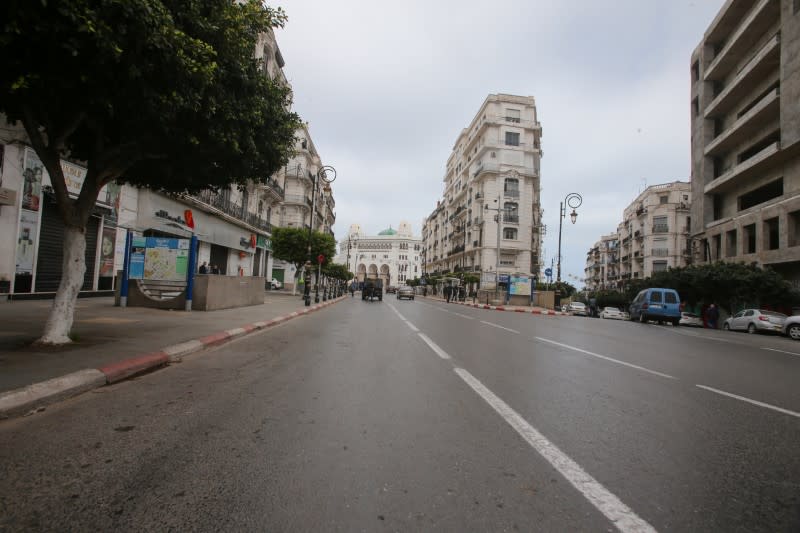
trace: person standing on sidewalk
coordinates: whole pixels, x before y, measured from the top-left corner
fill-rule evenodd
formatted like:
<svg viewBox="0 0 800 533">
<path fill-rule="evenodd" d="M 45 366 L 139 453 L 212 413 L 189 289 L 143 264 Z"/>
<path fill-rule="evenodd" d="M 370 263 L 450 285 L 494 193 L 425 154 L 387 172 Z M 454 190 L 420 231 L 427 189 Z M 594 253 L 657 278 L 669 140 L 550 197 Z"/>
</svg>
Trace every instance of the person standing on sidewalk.
<svg viewBox="0 0 800 533">
<path fill-rule="evenodd" d="M 706 312 L 707 316 L 707 322 L 710 329 L 717 329 L 717 324 L 719 316 L 719 312 L 717 307 L 713 302 L 709 307 Z"/>
</svg>

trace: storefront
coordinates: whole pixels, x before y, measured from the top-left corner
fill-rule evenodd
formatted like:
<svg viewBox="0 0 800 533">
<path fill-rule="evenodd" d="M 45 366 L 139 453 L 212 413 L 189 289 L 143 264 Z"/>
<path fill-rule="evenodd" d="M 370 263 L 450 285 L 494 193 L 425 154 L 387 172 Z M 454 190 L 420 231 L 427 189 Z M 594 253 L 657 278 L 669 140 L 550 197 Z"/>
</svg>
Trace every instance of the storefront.
<svg viewBox="0 0 800 533">
<path fill-rule="evenodd" d="M 14 275 L 10 285 L 10 292 L 16 295 L 35 293 L 56 293 L 61 279 L 64 225 L 58 210 L 49 175 L 33 149 L 23 148 L 19 150 L 21 176 L 4 176 L 9 181 L 16 181 L 19 185 L 16 207 L 16 238 L 14 254 Z M 104 291 L 113 289 L 118 232 L 117 225 L 120 206 L 121 186 L 112 184 L 102 189 L 86 226 L 86 271 L 81 291 Z M 61 164 L 69 194 L 74 198 L 79 194 L 86 175 L 86 168 L 63 160 Z"/>
<path fill-rule="evenodd" d="M 167 236 L 187 238 L 194 234 L 199 240 L 198 257 L 198 268 L 205 262 L 210 272 L 214 266 L 221 275 L 231 275 L 254 276 L 263 275 L 264 267 L 269 259 L 268 245 L 270 240 L 265 236 L 229 221 L 214 213 L 203 210 L 200 202 L 184 202 L 147 190 L 141 190 L 138 199 L 138 214 L 135 227 L 146 236 Z"/>
</svg>

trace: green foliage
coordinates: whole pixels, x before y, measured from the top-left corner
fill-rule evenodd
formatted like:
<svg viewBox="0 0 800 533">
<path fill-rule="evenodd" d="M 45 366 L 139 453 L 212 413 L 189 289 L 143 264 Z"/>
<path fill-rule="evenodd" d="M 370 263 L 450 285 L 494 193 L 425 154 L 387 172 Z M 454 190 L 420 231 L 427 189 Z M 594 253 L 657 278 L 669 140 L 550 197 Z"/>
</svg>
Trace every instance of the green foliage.
<svg viewBox="0 0 800 533">
<path fill-rule="evenodd" d="M 420 285 L 420 280 L 419 276 L 414 278 L 406 281 L 406 284 L 412 287 L 416 287 Z"/>
<path fill-rule="evenodd" d="M 37 153 L 49 172 L 65 224 L 84 227 L 102 185 L 115 181 L 172 192 L 195 191 L 263 180 L 286 163 L 292 149 L 299 117 L 290 111 L 290 89 L 266 77 L 254 57 L 260 34 L 286 22 L 284 11 L 263 6 L 259 0 L 238 2 L 215 0 L 77 0 L 58 2 L 6 0 L 0 8 L 0 52 L 4 59 L 4 72 L 0 80 L 0 109 L 12 123 L 21 120 Z M 58 158 L 69 158 L 86 162 L 87 176 L 78 200 L 69 199 Z"/>
<path fill-rule="evenodd" d="M 335 253 L 336 245 L 334 237 L 329 234 L 316 231 L 311 231 L 311 254 L 308 253 L 308 230 L 301 228 L 274 228 L 272 235 L 272 244 L 274 256 L 279 259 L 292 263 L 296 266 L 298 274 L 303 266 L 309 258 L 315 268 L 317 264 L 317 257 L 321 254 L 325 256 L 323 267 L 330 264 Z"/>
<path fill-rule="evenodd" d="M 328 277 L 339 280 L 349 280 L 353 278 L 353 273 L 349 271 L 346 265 L 335 263 L 330 263 L 322 269 L 323 274 Z"/>
<path fill-rule="evenodd" d="M 800 302 L 800 296 L 794 288 L 776 272 L 751 264 L 724 262 L 717 262 L 708 264 L 694 265 L 656 273 L 652 277 L 642 280 L 634 280 L 626 289 L 625 296 L 628 301 L 632 300 L 641 289 L 652 287 L 661 287 L 672 288 L 678 291 L 682 301 L 694 308 L 697 304 L 716 302 L 731 314 L 746 306 L 789 306 Z"/>
</svg>

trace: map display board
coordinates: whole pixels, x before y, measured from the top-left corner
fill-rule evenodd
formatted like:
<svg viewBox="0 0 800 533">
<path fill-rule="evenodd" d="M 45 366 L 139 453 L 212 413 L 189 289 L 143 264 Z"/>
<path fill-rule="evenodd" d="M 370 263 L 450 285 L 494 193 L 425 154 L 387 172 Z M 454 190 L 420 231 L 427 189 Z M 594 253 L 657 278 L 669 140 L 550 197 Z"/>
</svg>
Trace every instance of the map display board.
<svg viewBox="0 0 800 533">
<path fill-rule="evenodd" d="M 190 239 L 181 239 L 146 237 L 134 237 L 132 241 L 132 247 L 129 266 L 129 279 L 185 281 L 187 277 L 190 243 Z"/>
<path fill-rule="evenodd" d="M 531 295 L 531 281 L 529 277 L 525 276 L 521 276 L 511 275 L 510 278 L 509 293 L 512 295 Z"/>
</svg>

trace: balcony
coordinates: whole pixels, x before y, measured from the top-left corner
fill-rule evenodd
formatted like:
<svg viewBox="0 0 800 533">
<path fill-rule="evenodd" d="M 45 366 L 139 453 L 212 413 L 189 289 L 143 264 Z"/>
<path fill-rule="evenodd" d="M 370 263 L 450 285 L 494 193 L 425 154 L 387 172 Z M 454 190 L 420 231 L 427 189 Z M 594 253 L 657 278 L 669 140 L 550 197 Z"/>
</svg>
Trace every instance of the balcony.
<svg viewBox="0 0 800 533">
<path fill-rule="evenodd" d="M 507 190 L 504 190 L 504 197 L 513 198 L 519 198 L 520 194 L 520 191 L 515 189 L 511 189 Z"/>
<path fill-rule="evenodd" d="M 273 196 L 275 200 L 283 200 L 285 193 L 284 189 L 279 185 L 277 181 L 270 177 L 265 180 L 256 184 L 259 189 L 265 191 L 269 193 Z"/>
<path fill-rule="evenodd" d="M 304 195 L 292 194 L 285 194 L 284 199 L 284 203 L 289 204 L 294 204 L 307 206 L 311 207 L 311 198 Z"/>
<path fill-rule="evenodd" d="M 776 141 L 746 160 L 731 168 L 707 184 L 704 189 L 704 194 L 715 194 L 723 192 L 734 187 L 739 183 L 762 172 L 769 167 L 782 161 L 783 157 L 774 157 L 780 155 L 788 155 L 781 152 L 780 142 Z"/>
<path fill-rule="evenodd" d="M 726 113 L 740 101 L 757 84 L 779 68 L 780 58 L 780 37 L 777 33 L 762 48 L 742 69 L 716 97 L 704 111 L 704 118 L 711 119 L 718 117 Z"/>
<path fill-rule="evenodd" d="M 731 72 L 743 55 L 747 53 L 756 43 L 758 38 L 764 34 L 774 22 L 780 19 L 780 3 L 772 0 L 761 0 L 730 36 L 726 43 L 706 69 L 704 76 L 704 81 L 722 80 Z"/>
<path fill-rule="evenodd" d="M 749 110 L 705 147 L 705 155 L 710 157 L 717 156 L 747 140 L 754 132 L 762 129 L 772 122 L 779 120 L 780 96 L 780 88 L 776 88 L 768 93 Z"/>
<path fill-rule="evenodd" d="M 503 214 L 503 222 L 518 224 L 519 222 L 519 216 L 517 215 L 507 214 Z"/>
<path fill-rule="evenodd" d="M 213 208 L 241 222 L 268 233 L 272 231 L 272 226 L 268 221 L 257 214 L 247 211 L 241 204 L 231 201 L 227 194 L 219 194 L 209 190 L 204 190 L 197 194 L 188 196 L 188 198 Z"/>
<path fill-rule="evenodd" d="M 653 227 L 652 232 L 655 233 L 668 233 L 669 229 L 668 224 L 654 224 Z"/>
</svg>

